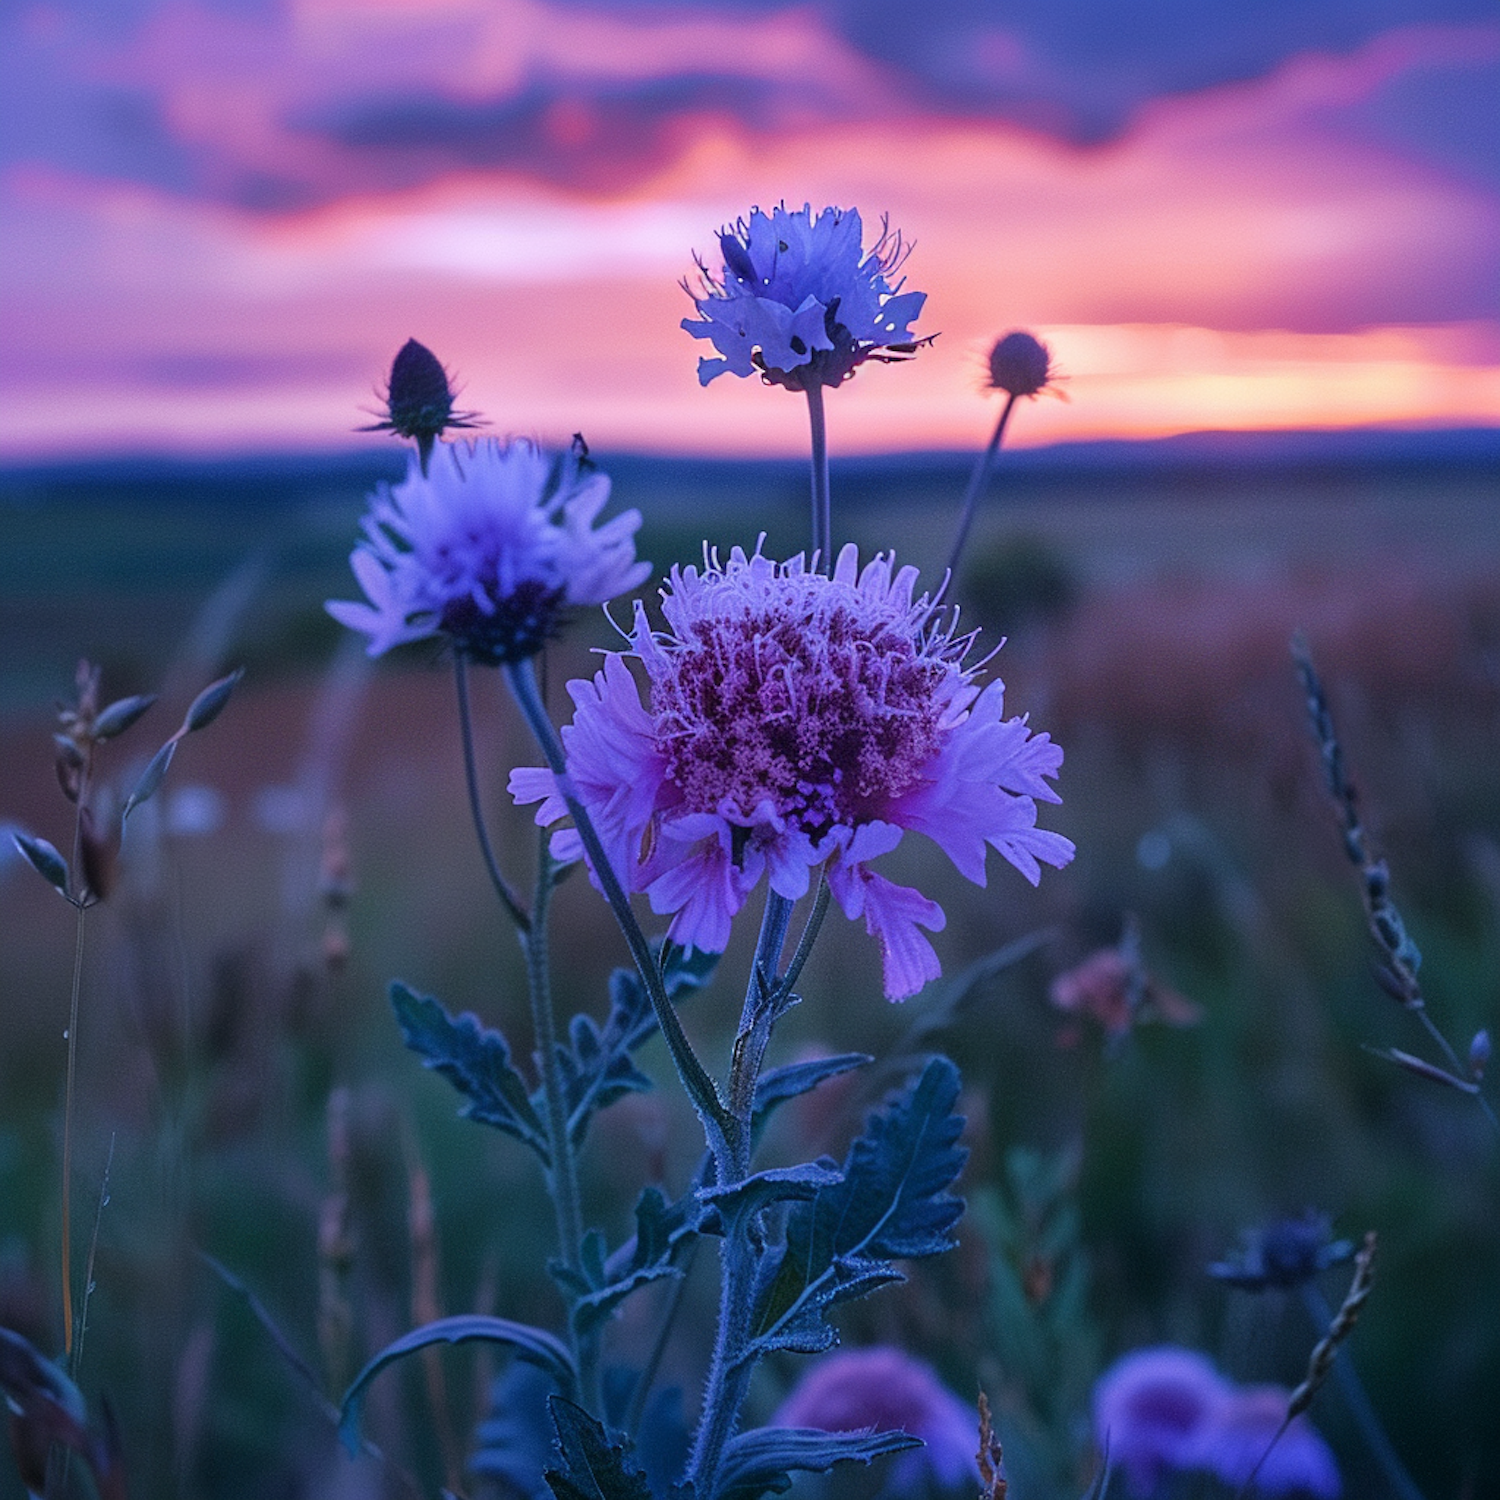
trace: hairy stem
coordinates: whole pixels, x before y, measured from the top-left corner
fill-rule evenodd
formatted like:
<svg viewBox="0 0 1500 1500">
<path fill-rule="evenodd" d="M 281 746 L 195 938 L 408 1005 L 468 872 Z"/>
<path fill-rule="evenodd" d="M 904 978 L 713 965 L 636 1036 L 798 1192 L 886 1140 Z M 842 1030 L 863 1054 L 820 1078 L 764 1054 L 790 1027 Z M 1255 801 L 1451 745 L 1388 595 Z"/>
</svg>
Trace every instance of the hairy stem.
<svg viewBox="0 0 1500 1500">
<path fill-rule="evenodd" d="M 955 537 L 946 566 L 944 593 L 955 576 L 975 514 L 978 500 L 988 483 L 996 454 L 1001 444 L 1007 423 L 1017 399 L 1016 394 L 1009 394 L 988 444 L 972 471 L 962 503 Z"/>
<path fill-rule="evenodd" d="M 454 650 L 455 687 L 458 704 L 468 797 L 471 815 L 484 864 L 492 884 L 504 908 L 524 938 L 530 928 L 531 920 L 512 891 L 499 867 L 488 833 L 479 793 L 466 660 L 461 651 Z"/>
</svg>

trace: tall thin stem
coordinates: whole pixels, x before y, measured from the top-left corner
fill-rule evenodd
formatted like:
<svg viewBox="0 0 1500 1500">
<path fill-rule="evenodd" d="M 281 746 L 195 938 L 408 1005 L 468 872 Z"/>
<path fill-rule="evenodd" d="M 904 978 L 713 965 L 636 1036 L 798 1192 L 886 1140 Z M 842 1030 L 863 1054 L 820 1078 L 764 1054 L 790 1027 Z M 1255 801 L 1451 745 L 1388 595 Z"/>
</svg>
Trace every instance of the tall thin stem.
<svg viewBox="0 0 1500 1500">
<path fill-rule="evenodd" d="M 552 997 L 547 924 L 554 882 L 554 868 L 548 849 L 548 836 L 542 831 L 539 841 L 538 869 L 529 930 L 521 937 L 527 965 L 528 987 L 537 1059 L 541 1074 L 550 1161 L 550 1175 L 560 1255 L 564 1265 L 572 1272 L 582 1272 L 582 1213 L 576 1159 L 570 1131 L 564 1080 L 558 1051 L 555 1013 Z M 580 1368 L 585 1400 L 594 1400 L 596 1341 L 590 1340 L 588 1348 L 583 1348 L 570 1320 L 570 1339 Z"/>
<path fill-rule="evenodd" d="M 806 391 L 810 423 L 811 457 L 812 551 L 816 554 L 818 570 L 826 574 L 832 569 L 831 495 L 823 391 L 822 385 L 812 384 Z"/>
<path fill-rule="evenodd" d="M 541 700 L 531 659 L 505 664 L 507 682 L 542 751 L 582 841 L 591 866 L 620 927 L 647 992 L 680 1079 L 702 1121 L 716 1160 L 727 1165 L 730 1119 L 712 1081 L 690 1044 L 665 988 L 659 966 L 636 919 L 617 873 L 612 867 L 595 826 L 569 774 L 562 744 Z"/>
<path fill-rule="evenodd" d="M 77 1043 L 87 903 L 81 898 L 76 900 L 76 936 L 68 1021 L 61 1175 L 61 1243 L 60 1250 L 64 1328 L 64 1350 L 71 1371 L 74 1351 L 74 1313 L 71 1266 L 71 1191 Z"/>
<path fill-rule="evenodd" d="M 989 442 L 973 469 L 962 503 L 957 530 L 946 566 L 944 592 L 956 572 L 974 517 L 978 500 L 987 485 L 996 454 L 1001 444 L 1010 415 L 1017 399 L 1017 395 L 1009 393 Z"/>
<path fill-rule="evenodd" d="M 529 931 L 531 921 L 500 870 L 488 833 L 479 792 L 466 662 L 462 651 L 454 650 L 455 687 L 458 704 L 468 799 L 471 815 L 484 864 L 492 884 L 504 908 L 523 936 Z"/>
</svg>

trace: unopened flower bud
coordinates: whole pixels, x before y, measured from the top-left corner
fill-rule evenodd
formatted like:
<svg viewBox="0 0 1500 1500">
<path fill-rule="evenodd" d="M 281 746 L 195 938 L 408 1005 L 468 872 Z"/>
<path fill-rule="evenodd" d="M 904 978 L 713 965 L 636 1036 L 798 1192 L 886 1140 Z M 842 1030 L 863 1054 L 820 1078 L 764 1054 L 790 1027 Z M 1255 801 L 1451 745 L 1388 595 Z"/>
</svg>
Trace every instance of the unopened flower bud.
<svg viewBox="0 0 1500 1500">
<path fill-rule="evenodd" d="M 996 342 L 989 357 L 990 384 L 992 388 L 1005 391 L 1013 397 L 1034 396 L 1049 384 L 1052 373 L 1050 352 L 1046 345 L 1029 333 L 1022 331 L 1012 331 Z"/>
<path fill-rule="evenodd" d="M 437 439 L 448 429 L 474 427 L 478 421 L 476 413 L 456 411 L 448 374 L 436 356 L 418 341 L 409 338 L 397 353 L 392 366 L 386 394 L 386 411 L 382 420 L 361 430 L 392 432 L 417 443 L 424 473 L 428 458 Z"/>
</svg>

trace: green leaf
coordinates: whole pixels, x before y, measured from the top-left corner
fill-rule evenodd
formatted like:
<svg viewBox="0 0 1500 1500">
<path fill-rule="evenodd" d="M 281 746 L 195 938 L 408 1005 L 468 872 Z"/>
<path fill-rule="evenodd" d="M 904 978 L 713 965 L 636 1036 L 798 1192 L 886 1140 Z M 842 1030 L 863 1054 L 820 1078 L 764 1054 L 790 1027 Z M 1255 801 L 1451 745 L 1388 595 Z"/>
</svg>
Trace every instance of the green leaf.
<svg viewBox="0 0 1500 1500">
<path fill-rule="evenodd" d="M 155 695 L 137 695 L 118 700 L 108 705 L 95 719 L 92 728 L 94 738 L 101 740 L 111 739 L 125 732 L 145 714 L 157 700 Z"/>
<path fill-rule="evenodd" d="M 919 1079 L 869 1120 L 864 1133 L 852 1144 L 839 1181 L 819 1190 L 811 1201 L 794 1204 L 788 1213 L 785 1242 L 756 1314 L 757 1335 L 745 1351 L 750 1358 L 781 1348 L 817 1353 L 834 1342 L 834 1331 L 823 1316 L 831 1306 L 900 1278 L 891 1261 L 935 1254 L 952 1246 L 951 1229 L 963 1211 L 963 1200 L 946 1192 L 960 1172 L 967 1153 L 956 1145 L 964 1120 L 952 1112 L 959 1093 L 959 1071 L 946 1057 L 931 1058 Z"/>
<path fill-rule="evenodd" d="M 831 1432 L 814 1429 L 765 1427 L 742 1432 L 726 1444 L 717 1481 L 717 1500 L 757 1500 L 766 1492 L 782 1493 L 791 1486 L 791 1470 L 826 1473 L 838 1463 L 854 1461 L 866 1464 L 881 1456 L 924 1446 L 921 1439 L 899 1430 L 880 1432 L 871 1431 Z"/>
<path fill-rule="evenodd" d="M 13 831 L 12 838 L 17 848 L 39 874 L 64 897 L 68 896 L 69 873 L 67 863 L 56 848 L 46 840 Z"/>
<path fill-rule="evenodd" d="M 214 682 L 200 692 L 189 707 L 183 721 L 182 732 L 194 732 L 205 728 L 217 718 L 226 705 L 233 690 L 244 675 L 244 669 L 240 668 Z"/>
<path fill-rule="evenodd" d="M 811 1091 L 828 1079 L 851 1071 L 872 1061 L 871 1055 L 860 1053 L 845 1053 L 827 1057 L 811 1059 L 782 1066 L 763 1073 L 756 1084 L 751 1132 L 757 1138 L 771 1115 L 782 1103 Z"/>
<path fill-rule="evenodd" d="M 426 1325 L 389 1344 L 366 1363 L 345 1392 L 340 1404 L 339 1435 L 347 1451 L 356 1456 L 361 1447 L 360 1424 L 365 1393 L 372 1380 L 387 1366 L 409 1354 L 438 1343 L 493 1342 L 508 1345 L 520 1356 L 552 1372 L 565 1391 L 574 1389 L 577 1377 L 568 1350 L 555 1336 L 543 1330 L 511 1320 L 481 1315 L 463 1315 L 442 1319 Z"/>
<path fill-rule="evenodd" d="M 557 1500 L 656 1500 L 644 1471 L 634 1463 L 633 1447 L 626 1438 L 614 1442 L 603 1426 L 581 1407 L 558 1395 L 548 1399 L 562 1460 L 560 1468 L 546 1470 L 545 1478 Z"/>
<path fill-rule="evenodd" d="M 418 994 L 399 981 L 391 983 L 390 997 L 406 1045 L 423 1057 L 425 1065 L 443 1075 L 470 1100 L 461 1113 L 506 1132 L 532 1148 L 546 1165 L 551 1165 L 545 1128 L 532 1103 L 526 1083 L 510 1061 L 509 1045 L 499 1032 L 485 1026 L 469 1012 L 454 1019 L 436 999 Z"/>
<path fill-rule="evenodd" d="M 149 763 L 126 800 L 122 813 L 122 823 L 136 807 L 148 800 L 158 789 L 176 753 L 178 740 L 174 737 L 161 746 Z"/>
</svg>

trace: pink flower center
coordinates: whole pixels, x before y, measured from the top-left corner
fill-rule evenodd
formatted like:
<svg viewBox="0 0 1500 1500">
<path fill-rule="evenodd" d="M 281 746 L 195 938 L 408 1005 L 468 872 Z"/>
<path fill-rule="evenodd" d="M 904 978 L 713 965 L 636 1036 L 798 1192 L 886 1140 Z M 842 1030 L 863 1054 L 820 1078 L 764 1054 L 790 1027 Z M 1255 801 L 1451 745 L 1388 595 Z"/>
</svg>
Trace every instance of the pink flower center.
<svg viewBox="0 0 1500 1500">
<path fill-rule="evenodd" d="M 909 788 L 938 747 L 938 688 L 954 668 L 940 656 L 925 655 L 905 623 L 829 599 L 810 600 L 803 594 L 800 609 L 762 607 L 694 620 L 690 637 L 667 651 L 669 670 L 653 680 L 652 701 L 659 746 L 689 809 L 749 820 L 767 799 L 779 814 L 816 841 L 835 825 L 852 826 L 880 818 L 891 801 Z"/>
</svg>

